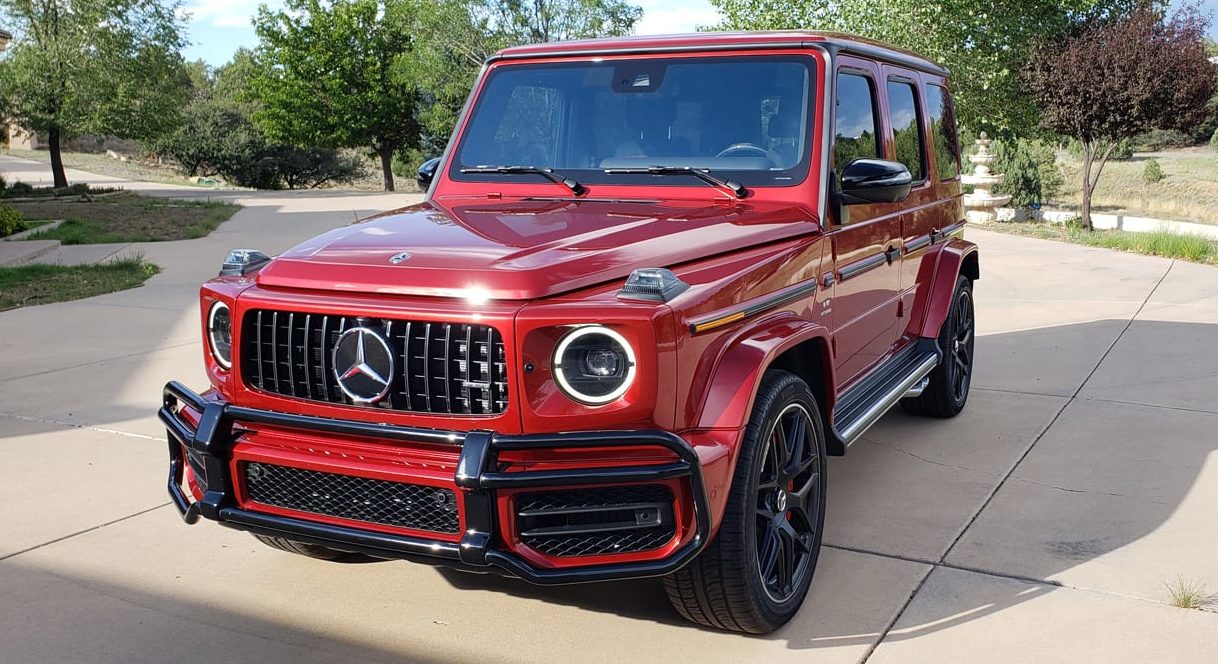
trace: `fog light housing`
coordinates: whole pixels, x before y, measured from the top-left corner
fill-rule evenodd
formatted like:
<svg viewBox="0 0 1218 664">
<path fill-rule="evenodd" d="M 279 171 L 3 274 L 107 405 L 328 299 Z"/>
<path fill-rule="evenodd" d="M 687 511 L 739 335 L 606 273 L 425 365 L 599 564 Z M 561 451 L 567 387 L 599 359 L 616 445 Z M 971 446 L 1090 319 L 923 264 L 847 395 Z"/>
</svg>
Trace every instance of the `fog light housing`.
<svg viewBox="0 0 1218 664">
<path fill-rule="evenodd" d="M 557 382 L 562 391 L 575 401 L 590 405 L 602 405 L 618 399 L 628 390 L 634 379 L 636 371 L 636 360 L 634 352 L 628 341 L 616 331 L 601 325 L 588 325 L 575 328 L 561 339 L 556 348 L 553 363 L 553 371 Z"/>
</svg>

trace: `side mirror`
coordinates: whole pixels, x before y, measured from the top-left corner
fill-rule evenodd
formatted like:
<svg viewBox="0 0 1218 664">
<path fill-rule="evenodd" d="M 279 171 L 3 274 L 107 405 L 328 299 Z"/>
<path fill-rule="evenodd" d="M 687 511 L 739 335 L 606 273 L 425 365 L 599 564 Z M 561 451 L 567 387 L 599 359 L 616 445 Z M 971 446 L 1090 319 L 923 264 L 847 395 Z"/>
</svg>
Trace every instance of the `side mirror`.
<svg viewBox="0 0 1218 664">
<path fill-rule="evenodd" d="M 906 166 L 897 162 L 875 159 L 856 159 L 847 165 L 842 174 L 840 191 L 841 201 L 844 205 L 897 202 L 903 200 L 909 195 L 912 184 L 912 176 Z"/>
<path fill-rule="evenodd" d="M 440 161 L 439 157 L 426 160 L 422 163 L 417 170 L 416 175 L 416 182 L 421 190 L 425 192 L 428 190 L 433 180 Z"/>
</svg>

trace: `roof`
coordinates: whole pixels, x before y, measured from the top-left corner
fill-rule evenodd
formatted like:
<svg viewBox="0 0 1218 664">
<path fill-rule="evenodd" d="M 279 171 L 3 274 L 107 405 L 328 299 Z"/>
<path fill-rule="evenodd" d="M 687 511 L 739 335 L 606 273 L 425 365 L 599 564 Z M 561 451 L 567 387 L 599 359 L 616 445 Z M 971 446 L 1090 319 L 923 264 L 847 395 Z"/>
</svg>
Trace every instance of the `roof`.
<svg viewBox="0 0 1218 664">
<path fill-rule="evenodd" d="M 501 51 L 490 60 L 579 55 L 680 52 L 684 51 L 739 50 L 773 48 L 805 48 L 818 45 L 837 51 L 850 53 L 886 61 L 937 74 L 946 75 L 948 71 L 940 65 L 916 53 L 864 37 L 842 33 L 800 30 L 778 31 L 704 32 L 681 34 L 634 36 L 551 42 L 513 47 Z"/>
</svg>

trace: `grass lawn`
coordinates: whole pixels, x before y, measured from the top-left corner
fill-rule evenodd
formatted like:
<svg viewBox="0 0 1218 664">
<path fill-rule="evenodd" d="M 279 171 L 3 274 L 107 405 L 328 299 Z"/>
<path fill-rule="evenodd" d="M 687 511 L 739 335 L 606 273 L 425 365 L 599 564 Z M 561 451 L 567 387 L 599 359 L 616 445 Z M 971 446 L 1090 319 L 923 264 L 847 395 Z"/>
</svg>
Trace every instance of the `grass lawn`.
<svg viewBox="0 0 1218 664">
<path fill-rule="evenodd" d="M 181 174 L 174 166 L 160 166 L 133 161 L 122 161 L 113 159 L 102 154 L 62 152 L 64 166 L 102 175 L 131 180 L 145 181 L 204 188 Z M 49 164 L 50 159 L 48 150 L 19 150 L 7 149 L 6 153 L 16 157 Z"/>
<path fill-rule="evenodd" d="M 205 236 L 234 214 L 240 206 L 222 202 L 188 201 L 145 197 L 129 194 L 90 201 L 78 200 L 58 200 L 18 202 L 10 204 L 30 220 L 66 219 L 59 227 L 31 235 L 30 240 L 58 239 L 65 244 L 81 244 L 164 241 L 199 238 Z"/>
<path fill-rule="evenodd" d="M 1163 219 L 1218 224 L 1218 152 L 1207 146 L 1161 152 L 1150 155 L 1139 154 L 1129 161 L 1111 161 L 1104 167 L 1093 201 L 1096 212 L 1107 213 L 1117 212 Z M 1068 157 L 1059 161 L 1065 178 L 1065 185 L 1057 198 L 1068 208 L 1077 209 L 1081 204 L 1081 161 Z M 1152 156 L 1158 161 L 1166 177 L 1159 183 L 1146 183 L 1142 176 L 1146 162 Z"/>
<path fill-rule="evenodd" d="M 1062 241 L 1135 253 L 1172 258 L 1204 264 L 1218 265 L 1218 241 L 1193 235 L 1186 235 L 1164 231 L 1144 233 L 1110 230 L 1098 230 L 1089 232 L 1081 228 L 1041 222 L 1001 222 L 987 225 L 981 228 L 1023 236 Z"/>
<path fill-rule="evenodd" d="M 26 306 L 78 299 L 136 287 L 158 272 L 158 266 L 143 261 L 142 257 L 128 257 L 101 264 L 73 266 L 35 264 L 15 267 L 0 267 L 0 311 Z"/>
</svg>

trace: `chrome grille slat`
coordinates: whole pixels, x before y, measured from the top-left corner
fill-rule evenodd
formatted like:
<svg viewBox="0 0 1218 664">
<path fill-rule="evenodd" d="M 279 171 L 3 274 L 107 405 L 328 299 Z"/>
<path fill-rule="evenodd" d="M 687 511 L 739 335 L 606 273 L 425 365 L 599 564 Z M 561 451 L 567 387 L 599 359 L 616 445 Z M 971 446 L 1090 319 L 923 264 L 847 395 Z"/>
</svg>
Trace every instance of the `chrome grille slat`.
<svg viewBox="0 0 1218 664">
<path fill-rule="evenodd" d="M 245 314 L 242 336 L 242 373 L 246 385 L 284 396 L 336 404 L 355 405 L 339 387 L 333 375 L 332 351 L 343 331 L 359 325 L 383 333 L 395 358 L 400 358 L 388 394 L 380 401 L 367 407 L 407 412 L 465 415 L 497 414 L 507 410 L 505 351 L 501 335 L 491 326 L 432 321 L 368 318 L 293 311 L 251 310 Z"/>
<path fill-rule="evenodd" d="M 294 370 L 294 351 L 295 347 L 294 338 L 294 325 L 295 313 L 290 311 L 288 315 L 287 334 L 287 346 L 288 356 L 287 360 L 289 388 L 292 396 L 296 396 L 297 394 Z"/>
<path fill-rule="evenodd" d="M 272 316 L 271 345 L 271 353 L 273 390 L 277 392 L 282 392 L 279 381 L 278 343 L 278 322 L 279 312 L 275 311 Z"/>
<path fill-rule="evenodd" d="M 445 334 L 443 345 L 444 350 L 443 355 L 443 375 L 442 384 L 444 388 L 444 394 L 443 398 L 445 402 L 446 411 L 452 413 L 452 407 L 450 375 L 450 354 L 452 334 L 452 324 L 444 324 Z"/>
</svg>

